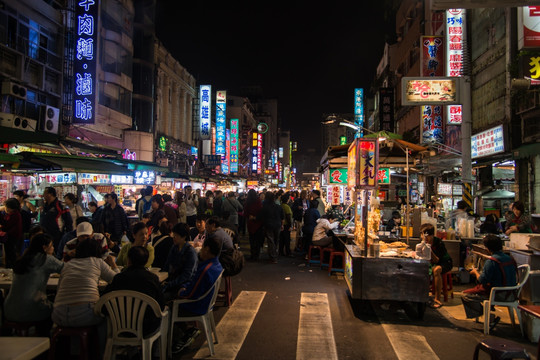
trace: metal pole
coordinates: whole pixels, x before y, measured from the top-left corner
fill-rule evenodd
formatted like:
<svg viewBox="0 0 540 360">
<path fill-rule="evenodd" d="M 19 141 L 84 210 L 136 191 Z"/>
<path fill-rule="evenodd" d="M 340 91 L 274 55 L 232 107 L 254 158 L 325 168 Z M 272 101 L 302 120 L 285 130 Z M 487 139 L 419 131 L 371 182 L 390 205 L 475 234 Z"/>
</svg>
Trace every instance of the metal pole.
<svg viewBox="0 0 540 360">
<path fill-rule="evenodd" d="M 472 127 L 471 104 L 471 89 L 470 76 L 461 76 L 462 110 L 461 138 L 462 142 L 462 170 L 463 192 L 463 199 L 471 209 L 472 207 L 472 171 L 471 148 L 471 135 Z"/>
<path fill-rule="evenodd" d="M 406 192 L 407 190 L 406 199 L 406 215 L 405 219 L 406 223 L 405 225 L 406 235 L 406 242 L 408 246 L 409 244 L 409 193 L 409 150 L 406 146 L 405 148 L 406 156 Z"/>
</svg>

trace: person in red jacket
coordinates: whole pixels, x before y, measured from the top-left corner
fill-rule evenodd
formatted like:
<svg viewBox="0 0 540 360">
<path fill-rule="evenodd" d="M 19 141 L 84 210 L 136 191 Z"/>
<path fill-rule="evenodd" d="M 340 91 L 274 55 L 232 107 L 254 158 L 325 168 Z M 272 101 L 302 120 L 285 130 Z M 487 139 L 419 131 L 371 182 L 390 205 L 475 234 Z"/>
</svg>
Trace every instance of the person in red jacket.
<svg viewBox="0 0 540 360">
<path fill-rule="evenodd" d="M 0 231 L 4 232 L 7 239 L 4 245 L 5 253 L 5 264 L 6 268 L 12 268 L 15 262 L 20 254 L 22 246 L 23 238 L 22 217 L 20 211 L 20 204 L 18 200 L 14 198 L 10 198 L 5 201 L 5 212 L 1 215 Z"/>
</svg>

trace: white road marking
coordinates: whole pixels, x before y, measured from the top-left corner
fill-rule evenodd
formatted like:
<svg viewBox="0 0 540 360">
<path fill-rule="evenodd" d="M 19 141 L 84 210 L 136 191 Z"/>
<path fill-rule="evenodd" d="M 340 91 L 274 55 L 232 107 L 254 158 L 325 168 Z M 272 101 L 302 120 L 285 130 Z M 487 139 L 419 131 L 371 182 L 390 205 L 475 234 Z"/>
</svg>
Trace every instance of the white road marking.
<svg viewBox="0 0 540 360">
<path fill-rule="evenodd" d="M 263 300 L 266 294 L 264 291 L 242 291 L 234 301 L 232 305 L 217 325 L 216 328 L 219 344 L 214 344 L 215 354 L 212 359 L 234 360 L 240 350 L 253 322 Z M 208 358 L 210 354 L 206 340 L 197 353 L 195 354 L 194 359 Z"/>
<path fill-rule="evenodd" d="M 382 326 L 399 360 L 437 360 L 439 358 L 427 342 L 424 336 L 418 334 L 419 332 L 414 329 L 415 327 L 407 326 L 407 330 L 403 329 L 404 325 L 392 325 L 383 323 Z"/>
<path fill-rule="evenodd" d="M 310 360 L 315 359 L 338 360 L 329 305 L 328 301 L 328 297 L 326 293 L 302 293 L 301 296 L 296 359 L 299 360 L 308 359 Z"/>
</svg>

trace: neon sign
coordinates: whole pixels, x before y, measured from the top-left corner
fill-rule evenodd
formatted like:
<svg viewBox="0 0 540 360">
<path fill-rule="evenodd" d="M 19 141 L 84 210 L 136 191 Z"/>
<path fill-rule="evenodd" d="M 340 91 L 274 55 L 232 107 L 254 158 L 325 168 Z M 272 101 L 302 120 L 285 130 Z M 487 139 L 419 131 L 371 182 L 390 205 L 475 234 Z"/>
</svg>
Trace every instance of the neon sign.
<svg viewBox="0 0 540 360">
<path fill-rule="evenodd" d="M 200 105 L 199 115 L 200 119 L 200 136 L 201 140 L 209 140 L 211 137 L 210 131 L 211 111 L 211 85 L 201 85 L 199 93 Z"/>
<path fill-rule="evenodd" d="M 230 124 L 231 129 L 230 134 L 231 138 L 230 139 L 230 173 L 238 173 L 238 144 L 239 140 L 238 131 L 238 125 L 239 119 L 231 119 Z"/>
<path fill-rule="evenodd" d="M 225 164 L 226 148 L 226 91 L 217 91 L 216 96 L 216 133 L 215 154 L 222 156 L 222 172 L 228 171 L 228 166 Z"/>
<path fill-rule="evenodd" d="M 82 0 L 77 3 L 75 11 L 76 25 L 76 49 L 74 63 L 74 74 L 75 90 L 73 108 L 73 123 L 94 124 L 95 120 L 97 105 L 96 97 L 97 93 L 97 60 L 95 54 L 95 48 L 97 45 L 97 25 L 99 10 L 99 4 L 96 4 L 94 0 Z"/>
<path fill-rule="evenodd" d="M 355 125 L 359 126 L 359 129 L 356 137 L 361 137 L 363 136 L 363 132 L 361 127 L 363 127 L 364 121 L 364 111 L 363 106 L 364 92 L 362 88 L 356 88 L 355 90 L 354 103 L 354 119 Z"/>
<path fill-rule="evenodd" d="M 125 150 L 122 154 L 123 159 L 130 160 L 136 160 L 136 152 L 130 152 L 130 150 L 129 149 L 125 149 Z"/>
</svg>

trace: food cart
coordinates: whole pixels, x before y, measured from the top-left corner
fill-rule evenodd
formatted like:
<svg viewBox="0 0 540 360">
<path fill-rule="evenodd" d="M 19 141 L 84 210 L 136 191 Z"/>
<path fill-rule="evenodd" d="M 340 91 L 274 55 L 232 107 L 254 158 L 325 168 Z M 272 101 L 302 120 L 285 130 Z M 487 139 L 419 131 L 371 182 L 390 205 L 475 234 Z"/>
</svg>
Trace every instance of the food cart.
<svg viewBox="0 0 540 360">
<path fill-rule="evenodd" d="M 348 155 L 348 186 L 356 192 L 356 202 L 354 242 L 345 246 L 345 279 L 353 299 L 370 300 L 383 300 L 412 302 L 416 304 L 419 318 L 423 317 L 426 305 L 429 298 L 429 261 L 412 258 L 410 252 L 406 254 L 397 251 L 389 256 L 380 256 L 378 233 L 380 221 L 380 212 L 377 199 L 373 195 L 377 189 L 378 157 L 378 139 L 356 138 L 349 148 Z"/>
</svg>

